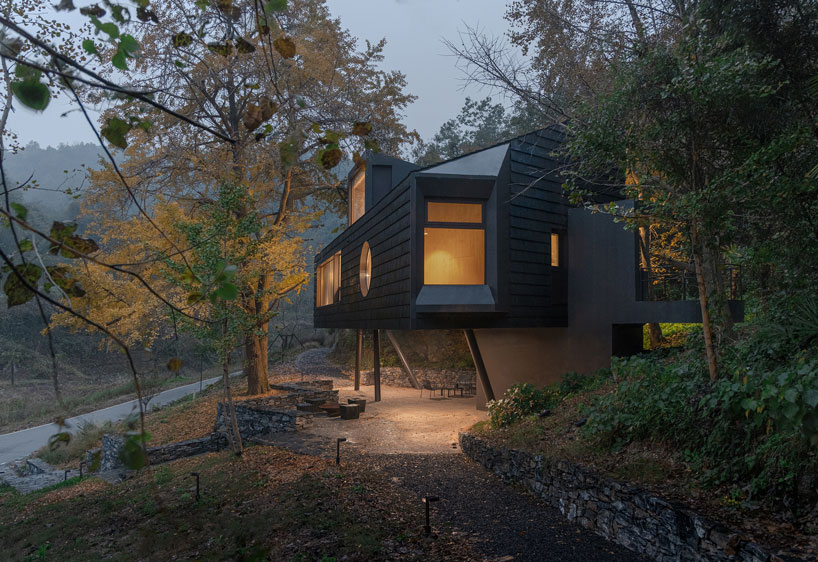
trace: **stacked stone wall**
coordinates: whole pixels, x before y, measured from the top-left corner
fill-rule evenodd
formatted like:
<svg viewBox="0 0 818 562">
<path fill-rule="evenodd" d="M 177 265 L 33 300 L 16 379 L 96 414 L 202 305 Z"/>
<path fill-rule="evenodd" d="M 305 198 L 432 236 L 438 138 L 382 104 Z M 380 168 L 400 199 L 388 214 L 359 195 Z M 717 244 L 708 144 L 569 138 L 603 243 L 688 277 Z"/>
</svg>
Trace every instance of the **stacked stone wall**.
<svg viewBox="0 0 818 562">
<path fill-rule="evenodd" d="M 224 435 L 217 433 L 212 433 L 204 437 L 158 446 L 148 447 L 148 458 L 151 465 L 159 464 L 187 457 L 221 450 L 227 446 L 227 441 Z M 97 459 L 99 461 L 98 470 L 102 472 L 121 469 L 123 465 L 119 457 L 120 453 L 125 441 L 124 436 L 113 434 L 105 434 L 102 438 L 102 444 L 101 448 L 86 451 L 86 464 L 89 468 L 96 466 Z"/>
<path fill-rule="evenodd" d="M 476 382 L 476 372 L 472 370 L 444 369 L 436 369 L 422 368 L 412 370 L 419 383 L 429 382 L 435 387 L 452 387 L 459 382 Z M 381 383 L 385 385 L 403 387 L 412 387 L 410 380 L 401 367 L 381 367 Z M 374 385 L 374 373 L 371 369 L 361 373 L 362 385 Z"/>
<path fill-rule="evenodd" d="M 296 431 L 311 426 L 313 414 L 294 410 L 283 410 L 271 408 L 267 406 L 259 407 L 253 407 L 240 403 L 234 404 L 239 432 L 244 439 L 266 434 Z M 225 434 L 226 430 L 224 411 L 224 403 L 218 403 L 217 408 L 217 416 L 216 431 Z"/>
<path fill-rule="evenodd" d="M 618 482 L 565 460 L 553 460 L 522 451 L 496 447 L 484 440 L 469 433 L 461 433 L 458 438 L 463 453 L 507 481 L 520 482 L 531 492 L 559 510 L 568 519 L 610 540 L 661 562 L 679 561 L 724 562 L 730 561 L 753 562 L 781 562 L 783 559 L 766 551 L 758 545 L 745 540 L 738 534 L 697 514 L 680 504 L 664 500 L 638 487 Z"/>
</svg>

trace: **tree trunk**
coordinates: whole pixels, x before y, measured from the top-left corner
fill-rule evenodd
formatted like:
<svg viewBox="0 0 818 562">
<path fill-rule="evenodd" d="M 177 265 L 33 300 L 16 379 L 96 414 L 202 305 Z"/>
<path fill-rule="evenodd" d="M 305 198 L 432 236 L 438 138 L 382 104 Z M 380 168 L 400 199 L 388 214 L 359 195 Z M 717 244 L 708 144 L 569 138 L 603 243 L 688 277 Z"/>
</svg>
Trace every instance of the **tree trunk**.
<svg viewBox="0 0 818 562">
<path fill-rule="evenodd" d="M 225 401 L 223 411 L 225 418 L 225 424 L 228 440 L 232 450 L 239 457 L 243 452 L 243 444 L 237 422 L 235 408 L 233 403 L 229 377 L 229 360 L 225 360 L 223 367 L 223 377 Z"/>
<path fill-rule="evenodd" d="M 268 377 L 267 360 L 267 349 L 268 337 L 266 329 L 264 335 L 259 336 L 255 333 L 250 333 L 245 336 L 245 350 L 244 373 L 247 377 L 248 385 L 248 394 L 253 395 L 270 393 L 270 386 Z"/>
<path fill-rule="evenodd" d="M 647 296 L 648 300 L 652 300 L 653 292 L 653 288 L 650 282 L 650 278 L 652 274 L 652 268 L 650 250 L 650 233 L 647 226 L 639 226 L 640 248 L 640 259 L 642 267 L 648 274 Z M 648 324 L 649 343 L 652 350 L 658 349 L 665 340 L 659 323 L 652 322 Z"/>
<path fill-rule="evenodd" d="M 713 343 L 713 339 L 708 306 L 707 290 L 706 286 L 704 269 L 702 257 L 702 246 L 700 242 L 697 228 L 695 222 L 691 227 L 691 243 L 698 287 L 700 307 L 702 318 L 702 324 L 709 374 L 711 382 L 715 381 L 718 377 L 718 373 L 716 353 Z"/>
<path fill-rule="evenodd" d="M 702 271 L 708 303 L 711 313 L 711 320 L 713 324 L 713 331 L 717 338 L 717 344 L 724 340 L 731 340 L 734 326 L 729 307 L 729 295 L 728 288 L 725 283 L 725 276 L 722 270 L 722 257 L 717 245 L 709 244 L 705 241 L 700 240 L 700 247 L 702 263 Z"/>
<path fill-rule="evenodd" d="M 223 413 L 225 417 L 225 428 L 229 443 L 234 454 L 240 456 L 243 452 L 243 444 L 237 422 L 236 414 L 231 392 L 229 371 L 230 353 L 226 351 L 223 361 L 223 379 L 225 402 L 224 401 Z M 223 334 L 226 339 L 227 327 L 227 320 L 223 320 Z"/>
</svg>

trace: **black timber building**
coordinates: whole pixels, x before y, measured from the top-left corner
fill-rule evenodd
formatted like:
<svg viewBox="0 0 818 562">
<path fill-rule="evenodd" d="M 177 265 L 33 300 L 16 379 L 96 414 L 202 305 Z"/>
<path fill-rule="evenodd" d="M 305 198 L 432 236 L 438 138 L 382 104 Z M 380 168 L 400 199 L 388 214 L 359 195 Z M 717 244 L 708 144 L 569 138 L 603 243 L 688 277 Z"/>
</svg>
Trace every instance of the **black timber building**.
<svg viewBox="0 0 818 562">
<path fill-rule="evenodd" d="M 642 350 L 642 324 L 649 322 L 700 322 L 700 312 L 697 300 L 643 301 L 637 238 L 607 215 L 570 205 L 564 193 L 556 153 L 564 139 L 561 130 L 552 126 L 470 154 L 424 168 L 380 154 L 368 154 L 365 165 L 349 173 L 349 227 L 317 254 L 315 327 L 373 330 L 465 329 L 476 361 L 485 364 L 478 391 L 478 406 L 518 381 L 546 384 L 558 380 L 567 371 L 587 372 L 610 365 L 610 357 Z M 735 316 L 741 317 L 741 302 L 735 302 Z"/>
</svg>

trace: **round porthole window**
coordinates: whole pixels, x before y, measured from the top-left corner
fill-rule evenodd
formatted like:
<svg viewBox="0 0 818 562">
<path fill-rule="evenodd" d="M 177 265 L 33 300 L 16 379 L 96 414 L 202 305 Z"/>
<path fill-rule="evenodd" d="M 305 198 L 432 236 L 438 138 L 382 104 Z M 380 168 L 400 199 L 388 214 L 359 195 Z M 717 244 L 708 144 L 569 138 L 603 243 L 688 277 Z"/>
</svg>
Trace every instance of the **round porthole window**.
<svg viewBox="0 0 818 562">
<path fill-rule="evenodd" d="M 360 260 L 359 276 L 361 292 L 363 296 L 367 296 L 370 287 L 372 263 L 371 262 L 371 251 L 368 242 L 364 242 L 362 249 Z"/>
</svg>

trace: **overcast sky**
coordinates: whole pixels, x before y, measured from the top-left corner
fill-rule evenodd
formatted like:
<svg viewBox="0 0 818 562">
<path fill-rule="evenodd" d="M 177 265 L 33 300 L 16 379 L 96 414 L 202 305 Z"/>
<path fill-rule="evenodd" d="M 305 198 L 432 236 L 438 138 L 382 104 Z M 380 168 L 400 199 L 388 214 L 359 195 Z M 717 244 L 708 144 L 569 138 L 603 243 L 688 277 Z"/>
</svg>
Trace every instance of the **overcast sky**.
<svg viewBox="0 0 818 562">
<path fill-rule="evenodd" d="M 444 37 L 454 41 L 465 25 L 478 26 L 489 34 L 500 35 L 506 31 L 507 23 L 503 18 L 506 8 L 505 0 L 326 0 L 331 12 L 363 45 L 364 40 L 377 41 L 384 37 L 388 39 L 382 68 L 400 70 L 406 74 L 409 92 L 419 97 L 407 111 L 405 121 L 407 127 L 416 129 L 424 139 L 429 139 L 444 121 L 456 115 L 467 95 L 477 99 L 490 94 L 473 86 L 464 91 L 461 72 L 455 67 L 455 61 L 441 41 Z M 64 102 L 54 103 L 42 114 L 34 114 L 16 103 L 17 113 L 12 117 L 11 127 L 17 131 L 23 144 L 33 140 L 44 146 L 85 141 L 94 142 L 93 134 L 76 110 L 63 117 L 63 113 L 72 108 Z"/>
</svg>

